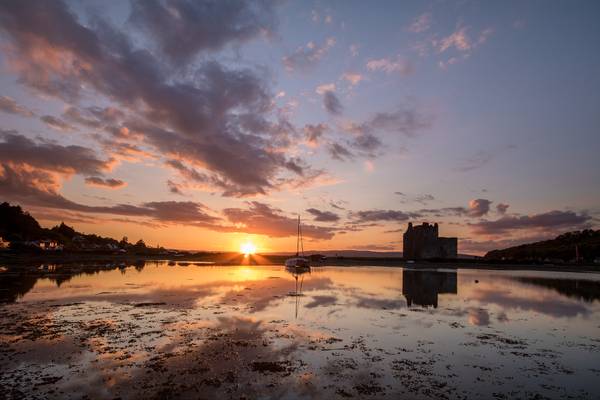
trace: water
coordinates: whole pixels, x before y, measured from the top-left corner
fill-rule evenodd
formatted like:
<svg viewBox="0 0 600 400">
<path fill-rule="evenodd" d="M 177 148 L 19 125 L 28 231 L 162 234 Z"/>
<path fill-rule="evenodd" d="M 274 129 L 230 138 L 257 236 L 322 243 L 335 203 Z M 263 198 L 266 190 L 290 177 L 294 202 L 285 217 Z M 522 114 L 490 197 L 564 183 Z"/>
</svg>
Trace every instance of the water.
<svg viewBox="0 0 600 400">
<path fill-rule="evenodd" d="M 420 270 L 380 267 L 319 267 L 297 277 L 278 266 L 251 266 L 171 265 L 161 262 L 144 262 L 129 266 L 44 266 L 34 272 L 18 273 L 11 269 L 0 271 L 0 398 L 225 398 L 515 398 L 600 398 L 600 274 L 456 269 Z"/>
</svg>

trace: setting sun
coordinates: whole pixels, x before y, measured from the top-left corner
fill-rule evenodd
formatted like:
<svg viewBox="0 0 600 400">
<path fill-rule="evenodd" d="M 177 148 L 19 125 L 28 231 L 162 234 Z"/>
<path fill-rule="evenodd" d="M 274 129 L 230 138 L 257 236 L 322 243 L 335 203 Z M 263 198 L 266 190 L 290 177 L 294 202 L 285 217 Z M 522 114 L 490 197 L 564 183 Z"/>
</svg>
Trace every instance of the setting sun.
<svg viewBox="0 0 600 400">
<path fill-rule="evenodd" d="M 256 251 L 256 247 L 253 243 L 249 242 L 246 242 L 241 245 L 241 253 L 242 253 L 246 256 L 254 254 Z"/>
</svg>

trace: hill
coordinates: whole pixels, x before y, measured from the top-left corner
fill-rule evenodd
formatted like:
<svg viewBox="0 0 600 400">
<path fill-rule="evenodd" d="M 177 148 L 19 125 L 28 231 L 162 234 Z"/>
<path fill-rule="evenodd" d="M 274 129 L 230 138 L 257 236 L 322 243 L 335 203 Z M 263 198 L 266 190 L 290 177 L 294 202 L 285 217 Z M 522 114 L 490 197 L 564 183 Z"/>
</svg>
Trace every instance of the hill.
<svg viewBox="0 0 600 400">
<path fill-rule="evenodd" d="M 592 262 L 600 256 L 600 230 L 589 230 L 569 232 L 558 236 L 554 239 L 516 246 L 500 250 L 494 250 L 487 253 L 484 258 L 488 260 L 511 260 L 542 261 L 574 261 L 578 251 L 579 259 L 575 261 L 584 261 Z"/>
<path fill-rule="evenodd" d="M 128 243 L 126 237 L 120 241 L 92 234 L 86 234 L 78 232 L 73 228 L 63 223 L 49 229 L 41 227 L 36 219 L 17 205 L 13 206 L 5 202 L 0 204 L 0 238 L 11 243 L 11 248 L 18 250 L 35 250 L 36 242 L 52 240 L 61 245 L 65 250 L 76 251 L 100 251 L 104 250 L 115 251 L 121 249 L 137 252 L 143 252 L 147 249 L 142 239 L 135 244 Z"/>
<path fill-rule="evenodd" d="M 386 251 L 351 250 L 315 250 L 313 251 L 305 251 L 305 255 L 320 254 L 329 257 L 344 257 L 379 258 L 402 258 L 402 252 Z M 291 256 L 295 254 L 295 252 L 271 252 L 269 253 L 260 253 L 267 255 L 272 255 Z"/>
<path fill-rule="evenodd" d="M 20 206 L 12 206 L 8 203 L 5 202 L 0 205 L 0 237 L 10 241 L 35 240 L 41 238 L 45 231 L 31 215 L 23 211 Z"/>
</svg>

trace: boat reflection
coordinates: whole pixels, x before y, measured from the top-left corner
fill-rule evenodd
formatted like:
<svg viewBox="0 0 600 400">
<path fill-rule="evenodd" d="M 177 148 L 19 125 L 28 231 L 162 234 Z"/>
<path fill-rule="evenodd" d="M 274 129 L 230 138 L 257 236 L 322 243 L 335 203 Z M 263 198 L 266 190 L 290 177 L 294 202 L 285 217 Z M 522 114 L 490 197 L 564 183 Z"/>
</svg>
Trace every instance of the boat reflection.
<svg viewBox="0 0 600 400">
<path fill-rule="evenodd" d="M 406 299 L 408 308 L 414 304 L 423 307 L 438 307 L 438 294 L 457 294 L 457 275 L 456 271 L 428 271 L 403 269 L 403 284 L 402 293 Z"/>
<path fill-rule="evenodd" d="M 298 312 L 300 304 L 300 298 L 303 296 L 302 291 L 303 286 L 304 276 L 311 273 L 311 269 L 310 266 L 297 266 L 287 267 L 286 265 L 285 270 L 293 276 L 295 280 L 295 288 L 294 292 L 287 293 L 289 294 L 287 295 L 295 298 L 295 318 L 298 319 Z"/>
</svg>

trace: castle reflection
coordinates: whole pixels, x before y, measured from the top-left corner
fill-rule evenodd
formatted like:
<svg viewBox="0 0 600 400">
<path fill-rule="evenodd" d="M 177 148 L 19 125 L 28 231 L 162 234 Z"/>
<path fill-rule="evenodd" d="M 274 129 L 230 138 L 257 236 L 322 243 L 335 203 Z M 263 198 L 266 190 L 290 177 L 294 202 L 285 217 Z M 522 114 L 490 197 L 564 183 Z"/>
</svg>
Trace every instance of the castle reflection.
<svg viewBox="0 0 600 400">
<path fill-rule="evenodd" d="M 441 271 L 427 271 L 403 269 L 403 285 L 402 292 L 407 302 L 408 307 L 415 305 L 426 307 L 432 306 L 438 308 L 438 294 L 457 294 L 457 275 L 456 271 L 449 272 Z"/>
</svg>

